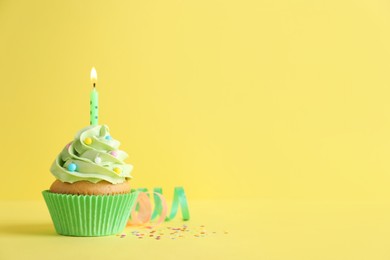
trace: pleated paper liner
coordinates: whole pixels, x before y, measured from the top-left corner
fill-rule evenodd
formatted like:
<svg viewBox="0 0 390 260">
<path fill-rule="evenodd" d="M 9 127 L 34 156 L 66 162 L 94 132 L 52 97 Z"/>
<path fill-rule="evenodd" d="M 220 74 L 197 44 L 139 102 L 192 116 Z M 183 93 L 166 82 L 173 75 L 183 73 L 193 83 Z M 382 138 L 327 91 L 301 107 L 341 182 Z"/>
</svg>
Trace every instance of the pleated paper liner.
<svg viewBox="0 0 390 260">
<path fill-rule="evenodd" d="M 79 195 L 57 194 L 46 190 L 42 192 L 48 208 L 57 233 L 62 235 L 73 236 L 104 236 L 116 234 L 122 231 L 125 227 L 132 209 L 138 196 L 138 192 L 133 192 L 125 194 L 111 195 Z"/>
</svg>

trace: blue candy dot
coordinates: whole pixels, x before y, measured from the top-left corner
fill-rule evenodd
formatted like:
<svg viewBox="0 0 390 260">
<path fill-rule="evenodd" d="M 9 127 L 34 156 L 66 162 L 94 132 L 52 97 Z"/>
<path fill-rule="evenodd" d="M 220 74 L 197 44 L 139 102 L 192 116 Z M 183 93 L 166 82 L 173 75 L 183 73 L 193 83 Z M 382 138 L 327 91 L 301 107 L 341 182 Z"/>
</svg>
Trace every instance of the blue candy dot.
<svg viewBox="0 0 390 260">
<path fill-rule="evenodd" d="M 72 172 L 76 171 L 77 167 L 78 166 L 74 163 L 70 163 L 67 168 L 68 168 L 68 171 Z"/>
<path fill-rule="evenodd" d="M 109 135 L 108 135 L 104 138 L 107 140 L 112 140 L 112 137 Z"/>
</svg>

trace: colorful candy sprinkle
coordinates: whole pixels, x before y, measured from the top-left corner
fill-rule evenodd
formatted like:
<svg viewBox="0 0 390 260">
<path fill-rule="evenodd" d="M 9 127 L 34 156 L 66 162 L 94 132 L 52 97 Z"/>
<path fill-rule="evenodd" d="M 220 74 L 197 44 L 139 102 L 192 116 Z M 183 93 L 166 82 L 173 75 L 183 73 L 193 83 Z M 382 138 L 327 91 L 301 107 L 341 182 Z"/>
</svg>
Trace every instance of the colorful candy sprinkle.
<svg viewBox="0 0 390 260">
<path fill-rule="evenodd" d="M 112 141 L 112 137 L 110 135 L 106 135 L 108 136 L 105 136 L 105 139 L 110 141 L 111 139 Z"/>
<path fill-rule="evenodd" d="M 110 154 L 115 157 L 119 156 L 117 155 L 119 154 L 115 151 L 111 151 Z"/>
<path fill-rule="evenodd" d="M 84 139 L 84 143 L 88 145 L 92 144 L 92 138 L 88 137 Z"/>
<path fill-rule="evenodd" d="M 70 163 L 67 168 L 68 170 L 68 171 L 72 172 L 76 171 L 77 167 L 78 166 L 74 163 Z"/>
<path fill-rule="evenodd" d="M 183 239 L 190 238 L 198 239 L 205 238 L 216 235 L 217 233 L 216 231 L 209 232 L 206 228 L 204 224 L 197 227 L 193 226 L 192 227 L 187 225 L 180 225 L 182 226 L 175 227 L 169 226 L 165 227 L 161 227 L 150 231 L 144 230 L 135 230 L 128 234 L 134 237 L 140 239 L 144 238 L 145 239 L 162 240 L 166 239 L 179 240 Z M 229 234 L 226 230 L 221 233 L 219 231 L 218 234 Z"/>
<path fill-rule="evenodd" d="M 96 164 L 100 164 L 102 161 L 101 157 L 97 156 L 94 161 Z"/>
<path fill-rule="evenodd" d="M 122 170 L 120 168 L 116 167 L 112 170 L 116 173 L 119 174 L 120 174 Z"/>
</svg>

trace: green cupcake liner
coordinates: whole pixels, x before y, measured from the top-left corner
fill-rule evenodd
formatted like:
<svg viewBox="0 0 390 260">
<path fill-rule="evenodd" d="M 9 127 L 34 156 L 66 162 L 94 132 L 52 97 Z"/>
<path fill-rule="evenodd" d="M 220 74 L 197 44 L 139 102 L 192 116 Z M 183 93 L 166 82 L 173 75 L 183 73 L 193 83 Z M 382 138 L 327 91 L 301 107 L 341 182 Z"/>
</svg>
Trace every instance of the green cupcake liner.
<svg viewBox="0 0 390 260">
<path fill-rule="evenodd" d="M 61 235 L 74 236 L 104 236 L 116 234 L 122 231 L 125 227 L 132 209 L 138 196 L 138 192 L 132 192 L 127 194 L 109 195 L 81 195 L 59 194 L 46 190 L 42 192 L 57 233 Z"/>
</svg>

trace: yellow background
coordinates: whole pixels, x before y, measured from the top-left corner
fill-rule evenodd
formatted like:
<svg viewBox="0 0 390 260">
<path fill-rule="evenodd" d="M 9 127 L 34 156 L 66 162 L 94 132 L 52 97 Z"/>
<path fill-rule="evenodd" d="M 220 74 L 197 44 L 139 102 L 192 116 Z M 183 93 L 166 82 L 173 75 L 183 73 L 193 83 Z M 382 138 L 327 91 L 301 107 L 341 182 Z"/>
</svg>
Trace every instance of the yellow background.
<svg viewBox="0 0 390 260">
<path fill-rule="evenodd" d="M 178 1 L 9 1 L 1 0 L 0 5 L 0 50 L 1 180 L 0 198 L 9 199 L 41 199 L 40 191 L 48 187 L 54 179 L 48 170 L 55 157 L 78 130 L 89 124 L 90 68 L 95 65 L 99 76 L 98 88 L 100 95 L 100 123 L 108 124 L 114 137 L 122 142 L 122 148 L 130 154 L 129 162 L 135 165 L 133 185 L 139 187 L 161 186 L 168 190 L 177 185 L 183 185 L 192 198 L 220 198 L 243 197 L 276 198 L 388 198 L 390 194 L 390 62 L 390 4 L 386 1 L 283 1 Z"/>
<path fill-rule="evenodd" d="M 0 245 L 0 259 L 45 258 L 55 255 L 58 260 L 79 257 L 99 259 L 115 255 L 115 259 L 128 259 L 132 256 L 145 259 L 157 258 L 168 259 L 173 251 L 180 258 L 227 259 L 389 259 L 390 133 L 390 2 L 383 0 L 347 0 L 343 1 L 287 0 L 232 0 L 44 1 L 0 0 Z M 133 187 L 162 187 L 170 200 L 174 186 L 184 185 L 190 202 L 192 220 L 187 224 L 192 228 L 204 224 L 211 230 L 229 230 L 228 234 L 198 240 L 194 237 L 178 241 L 138 241 L 114 237 L 87 239 L 56 236 L 40 192 L 48 188 L 53 180 L 49 168 L 53 160 L 78 131 L 89 124 L 90 68 L 97 68 L 100 99 L 100 122 L 109 125 L 113 137 L 122 142 L 122 148 L 130 154 L 129 163 L 135 165 Z"/>
</svg>

